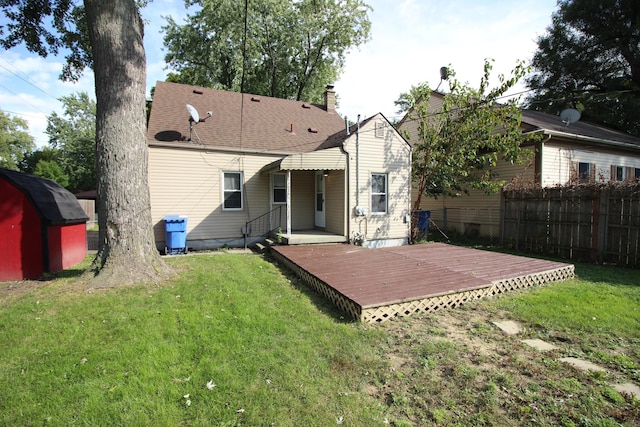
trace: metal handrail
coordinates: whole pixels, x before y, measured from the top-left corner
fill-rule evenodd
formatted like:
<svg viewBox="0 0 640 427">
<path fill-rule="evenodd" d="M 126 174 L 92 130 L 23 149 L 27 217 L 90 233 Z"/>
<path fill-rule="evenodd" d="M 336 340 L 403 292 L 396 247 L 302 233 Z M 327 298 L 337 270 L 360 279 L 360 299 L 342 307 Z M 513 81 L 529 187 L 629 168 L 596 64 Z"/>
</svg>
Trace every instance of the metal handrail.
<svg viewBox="0 0 640 427">
<path fill-rule="evenodd" d="M 245 250 L 247 247 L 247 239 L 251 236 L 265 236 L 281 227 L 282 227 L 282 211 L 283 205 L 279 205 L 273 209 L 251 220 L 246 222 L 243 228 L 244 244 Z M 274 219 L 277 214 L 277 220 Z"/>
</svg>

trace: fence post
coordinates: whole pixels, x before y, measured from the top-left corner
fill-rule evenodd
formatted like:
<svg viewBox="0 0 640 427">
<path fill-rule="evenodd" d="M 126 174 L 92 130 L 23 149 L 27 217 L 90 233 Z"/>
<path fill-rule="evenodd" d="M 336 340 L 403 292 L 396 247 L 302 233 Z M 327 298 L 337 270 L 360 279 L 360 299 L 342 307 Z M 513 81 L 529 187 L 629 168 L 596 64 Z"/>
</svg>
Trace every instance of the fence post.
<svg viewBox="0 0 640 427">
<path fill-rule="evenodd" d="M 599 262 L 604 263 L 608 255 L 607 251 L 608 245 L 608 234 L 610 215 L 610 207 L 609 203 L 610 191 L 609 193 L 610 187 L 605 187 L 599 193 L 599 205 L 598 209 L 600 228 L 598 238 L 598 258 Z"/>
<path fill-rule="evenodd" d="M 601 262 L 601 235 L 600 237 L 601 230 L 600 217 L 601 199 L 601 194 L 600 189 L 596 188 L 594 192 L 594 196 L 592 202 L 592 227 L 591 250 L 591 260 L 596 263 Z"/>
</svg>

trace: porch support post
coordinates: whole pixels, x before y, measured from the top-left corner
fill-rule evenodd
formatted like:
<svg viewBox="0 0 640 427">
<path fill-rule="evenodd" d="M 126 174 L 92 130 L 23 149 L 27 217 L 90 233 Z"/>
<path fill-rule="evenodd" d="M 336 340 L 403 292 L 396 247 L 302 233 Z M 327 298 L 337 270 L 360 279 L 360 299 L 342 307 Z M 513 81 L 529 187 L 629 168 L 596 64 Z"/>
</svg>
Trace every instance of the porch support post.
<svg viewBox="0 0 640 427">
<path fill-rule="evenodd" d="M 291 237 L 291 170 L 287 170 L 286 189 L 286 218 L 287 236 Z"/>
</svg>

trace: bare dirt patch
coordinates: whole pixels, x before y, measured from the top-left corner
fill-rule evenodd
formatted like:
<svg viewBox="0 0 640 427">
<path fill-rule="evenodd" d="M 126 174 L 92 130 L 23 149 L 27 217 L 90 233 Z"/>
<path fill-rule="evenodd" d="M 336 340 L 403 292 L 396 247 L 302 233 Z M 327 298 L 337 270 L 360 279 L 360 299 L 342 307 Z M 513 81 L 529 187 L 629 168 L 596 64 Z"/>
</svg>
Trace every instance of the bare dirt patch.
<svg viewBox="0 0 640 427">
<path fill-rule="evenodd" d="M 509 320 L 509 313 L 481 304 L 470 304 L 465 306 L 436 312 L 422 317 L 409 317 L 390 322 L 382 326 L 392 334 L 383 357 L 390 362 L 387 371 L 377 382 L 380 397 L 399 419 L 407 420 L 414 425 L 563 425 L 575 425 L 590 418 L 594 421 L 607 418 L 623 425 L 635 425 L 640 419 L 640 409 L 628 397 L 619 401 L 618 408 L 605 402 L 615 399 L 608 378 L 575 370 L 558 360 L 579 350 L 569 343 L 555 342 L 557 350 L 540 351 L 522 342 L 525 338 L 538 338 L 532 325 L 523 325 L 523 331 L 516 335 L 507 335 L 491 322 Z M 596 415 L 590 414 L 589 406 L 592 401 L 600 402 L 607 412 Z"/>
<path fill-rule="evenodd" d="M 28 280 L 22 281 L 0 282 L 0 307 L 30 292 L 48 286 L 50 283 L 46 281 Z"/>
</svg>

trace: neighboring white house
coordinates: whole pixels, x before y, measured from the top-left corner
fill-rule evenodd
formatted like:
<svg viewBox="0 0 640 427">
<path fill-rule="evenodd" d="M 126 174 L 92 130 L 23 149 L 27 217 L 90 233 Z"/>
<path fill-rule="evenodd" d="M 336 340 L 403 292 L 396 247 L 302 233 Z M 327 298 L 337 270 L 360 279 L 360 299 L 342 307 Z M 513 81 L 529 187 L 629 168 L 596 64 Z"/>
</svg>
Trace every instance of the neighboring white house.
<svg viewBox="0 0 640 427">
<path fill-rule="evenodd" d="M 409 231 L 411 162 L 411 148 L 381 113 L 349 127 L 335 111 L 335 92 L 328 86 L 324 105 L 162 82 L 157 82 L 148 126 L 149 176 L 152 216 L 158 249 L 164 248 L 164 216 L 183 215 L 187 217 L 187 246 L 196 249 L 214 248 L 223 246 L 236 247 L 263 239 L 266 233 L 276 231 L 285 243 L 306 243 L 304 232 L 311 231 L 325 237 L 325 241 L 353 242 L 369 246 L 406 245 Z M 197 123 L 187 108 L 198 113 Z"/>
<path fill-rule="evenodd" d="M 530 183 L 547 187 L 579 183 L 635 180 L 640 178 L 640 138 L 636 137 L 598 125 L 580 121 L 567 125 L 561 121 L 560 117 L 536 111 L 523 110 L 521 125 L 523 133 L 540 133 L 540 141 L 522 146 L 532 151 L 531 161 L 524 166 L 502 163 L 495 170 L 499 179 L 507 182 Z M 431 211 L 431 217 L 436 224 L 470 235 L 478 235 L 490 237 L 498 237 L 500 233 L 500 194 L 488 195 L 481 191 L 471 190 L 469 195 L 464 194 L 459 197 L 422 198 L 421 209 Z M 416 123 L 410 120 L 408 114 L 399 124 L 399 131 L 409 133 L 409 143 L 416 130 Z M 442 102 L 443 94 L 433 93 L 430 107 L 437 111 Z"/>
</svg>

